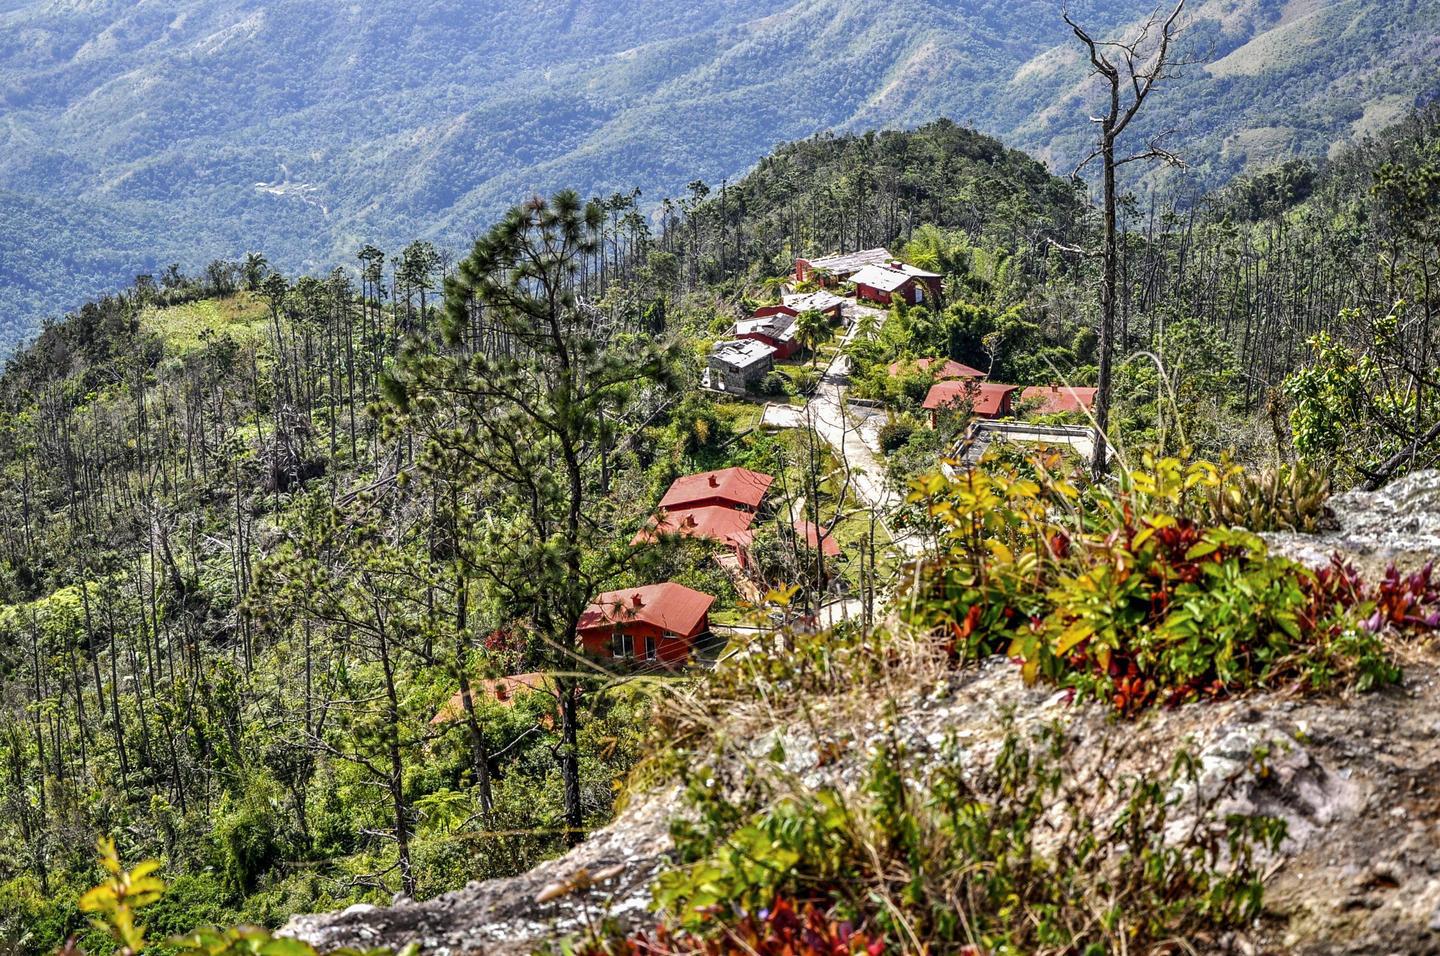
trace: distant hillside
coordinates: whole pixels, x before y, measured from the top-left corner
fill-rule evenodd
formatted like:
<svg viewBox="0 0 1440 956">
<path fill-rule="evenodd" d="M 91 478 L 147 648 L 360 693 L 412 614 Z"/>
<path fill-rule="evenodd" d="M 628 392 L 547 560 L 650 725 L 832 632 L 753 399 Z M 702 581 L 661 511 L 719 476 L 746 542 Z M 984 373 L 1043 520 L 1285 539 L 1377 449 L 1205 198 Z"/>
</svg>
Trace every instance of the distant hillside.
<svg viewBox="0 0 1440 956">
<path fill-rule="evenodd" d="M 209 258 L 263 247 L 285 269 L 315 269 L 350 260 L 360 242 L 392 245 L 421 235 L 457 244 L 516 197 L 568 184 L 592 194 L 640 186 L 648 199 L 679 194 L 690 179 L 735 177 L 777 143 L 822 131 L 915 125 L 945 114 L 1033 152 L 1063 172 L 1079 153 L 1087 133 L 1084 74 L 1053 0 L 712 0 L 676 6 L 633 1 L 383 0 L 364 5 L 320 5 L 292 0 L 18 0 L 0 7 L 0 292 L 0 348 L 47 314 L 173 259 L 194 270 Z M 1434 92 L 1440 0 L 1206 0 L 1196 6 L 1192 39 L 1203 60 L 1155 101 L 1150 128 L 1178 128 L 1177 143 L 1208 185 L 1243 167 L 1296 153 L 1323 154 L 1335 143 L 1377 126 Z M 1153 0 L 1090 0 L 1074 10 L 1100 30 L 1148 13 Z"/>
</svg>

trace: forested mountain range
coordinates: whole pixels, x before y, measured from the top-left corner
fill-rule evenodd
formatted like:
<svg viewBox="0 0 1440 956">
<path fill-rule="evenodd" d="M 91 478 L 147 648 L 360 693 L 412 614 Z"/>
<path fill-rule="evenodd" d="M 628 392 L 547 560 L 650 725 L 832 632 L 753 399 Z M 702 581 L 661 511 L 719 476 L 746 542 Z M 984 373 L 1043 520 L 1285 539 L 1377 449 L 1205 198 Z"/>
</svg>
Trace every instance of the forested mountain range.
<svg viewBox="0 0 1440 956">
<path fill-rule="evenodd" d="M 345 6 L 282 0 L 72 3 L 55 0 L 10 0 L 0 16 L 0 348 L 32 332 L 36 320 L 173 261 L 196 271 L 208 260 L 262 247 L 281 268 L 316 270 L 351 261 L 359 245 L 429 237 L 453 249 L 510 201 L 569 185 L 588 195 L 641 188 L 645 204 L 682 194 L 689 181 L 734 179 L 777 142 L 823 131 L 914 125 L 945 114 L 1029 150 L 1063 172 L 1082 154 L 1088 127 L 1086 68 L 1053 0 L 716 1 L 688 4 L 430 0 Z M 1192 163 L 1197 183 L 1214 185 L 1241 168 L 1298 153 L 1317 157 L 1357 134 L 1380 127 L 1434 92 L 1440 0 L 1208 0 L 1192 3 L 1191 65 L 1155 99 L 1136 135 L 1174 129 L 1173 146 Z M 1151 0 L 1074 3 L 1074 14 L 1101 32 L 1117 30 L 1150 12 Z"/>
</svg>

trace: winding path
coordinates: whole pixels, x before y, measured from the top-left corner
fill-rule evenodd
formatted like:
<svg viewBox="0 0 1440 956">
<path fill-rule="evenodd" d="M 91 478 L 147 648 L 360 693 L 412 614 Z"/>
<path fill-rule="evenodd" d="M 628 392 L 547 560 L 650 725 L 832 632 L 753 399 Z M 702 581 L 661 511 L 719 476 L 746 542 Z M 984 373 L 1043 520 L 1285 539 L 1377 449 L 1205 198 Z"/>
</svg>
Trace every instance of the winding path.
<svg viewBox="0 0 1440 956">
<path fill-rule="evenodd" d="M 849 419 L 846 409 L 846 393 L 849 381 L 849 361 L 848 348 L 861 326 L 860 319 L 866 313 L 885 314 L 862 306 L 854 306 L 857 313 L 841 343 L 840 350 L 827 367 L 807 407 L 809 423 L 823 440 L 832 448 L 851 472 L 850 488 L 864 506 L 874 511 L 892 538 L 894 545 L 904 556 L 914 557 L 923 551 L 923 541 L 910 530 L 896 536 L 888 520 L 903 501 L 888 482 L 886 468 L 880 453 L 868 444 L 860 428 Z"/>
</svg>

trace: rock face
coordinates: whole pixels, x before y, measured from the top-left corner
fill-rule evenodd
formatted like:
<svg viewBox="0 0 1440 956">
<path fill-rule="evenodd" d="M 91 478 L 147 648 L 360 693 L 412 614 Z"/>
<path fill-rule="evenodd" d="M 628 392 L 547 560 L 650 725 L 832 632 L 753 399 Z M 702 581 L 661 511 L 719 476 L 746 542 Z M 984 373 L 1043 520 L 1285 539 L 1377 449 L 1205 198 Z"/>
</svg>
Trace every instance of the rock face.
<svg viewBox="0 0 1440 956">
<path fill-rule="evenodd" d="M 1224 810 L 1281 817 L 1290 836 L 1270 868 L 1263 922 L 1233 940 L 1237 952 L 1287 954 L 1440 954 L 1440 654 L 1435 647 L 1407 647 L 1403 684 L 1372 694 L 1304 699 L 1276 692 L 1155 712 L 1123 726 L 1104 706 L 1069 704 L 1064 694 L 1024 687 L 1014 666 L 999 659 L 969 671 L 925 673 L 892 697 L 892 725 L 882 725 L 873 697 L 816 703 L 808 721 L 744 728 L 730 738 L 748 740 L 756 757 L 780 747 L 797 787 L 851 786 L 873 745 L 893 728 L 920 763 L 949 736 L 960 742 L 967 759 L 988 760 L 1003 736 L 1006 712 L 1021 726 L 1065 720 L 1076 775 L 1115 770 L 1161 772 L 1182 745 L 1200 758 L 1202 790 L 1238 777 Z M 639 798 L 610 825 L 567 854 L 518 878 L 475 883 L 431 901 L 294 918 L 284 931 L 324 948 L 420 945 L 429 953 L 528 953 L 541 942 L 581 932 L 604 912 L 622 926 L 635 926 L 647 917 L 648 887 L 669 849 L 668 821 L 682 809 L 674 790 Z M 1440 472 L 1408 477 L 1376 495 L 1342 495 L 1333 502 L 1340 529 L 1321 536 L 1271 535 L 1274 546 L 1303 560 L 1324 563 L 1337 548 L 1370 571 L 1390 560 L 1413 566 L 1440 554 Z M 536 902 L 550 888 L 597 879 L 595 885 Z M 1256 753 L 1265 753 L 1265 773 L 1254 773 Z"/>
<path fill-rule="evenodd" d="M 1391 560 L 1406 568 L 1440 558 L 1440 471 L 1431 470 L 1413 473 L 1397 480 L 1378 492 L 1350 492 L 1332 497 L 1329 503 L 1336 520 L 1336 529 L 1317 535 L 1278 533 L 1265 536 L 1277 550 L 1305 563 L 1319 566 L 1329 561 L 1330 555 L 1337 552 L 1351 559 L 1364 571 L 1375 573 Z"/>
<path fill-rule="evenodd" d="M 427 956 L 450 956 L 463 953 L 529 953 L 542 940 L 578 934 L 608 912 L 619 920 L 633 919 L 644 912 L 649 901 L 648 888 L 660 864 L 663 850 L 669 845 L 668 819 L 676 809 L 676 794 L 659 794 L 635 807 L 564 856 L 545 863 L 518 877 L 470 883 L 466 887 L 424 902 L 400 901 L 391 907 L 353 906 L 338 913 L 296 916 L 281 930 L 282 934 L 304 939 L 323 951 L 344 947 L 367 949 L 384 946 L 396 949 L 417 942 Z M 546 890 L 569 882 L 590 883 L 594 884 L 543 904 L 535 901 Z"/>
</svg>

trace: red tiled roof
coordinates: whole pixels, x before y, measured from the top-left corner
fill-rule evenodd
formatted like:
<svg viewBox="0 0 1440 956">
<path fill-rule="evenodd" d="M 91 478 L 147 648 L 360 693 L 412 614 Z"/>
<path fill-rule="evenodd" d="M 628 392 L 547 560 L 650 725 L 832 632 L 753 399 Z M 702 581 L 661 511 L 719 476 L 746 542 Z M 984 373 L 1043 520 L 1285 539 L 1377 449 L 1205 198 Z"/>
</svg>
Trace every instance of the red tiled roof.
<svg viewBox="0 0 1440 956">
<path fill-rule="evenodd" d="M 1091 387 L 1053 386 L 1032 386 L 1024 389 L 1020 397 L 1022 402 L 1040 401 L 1035 411 L 1044 414 L 1076 411 L 1093 408 L 1098 389 Z"/>
<path fill-rule="evenodd" d="M 673 582 L 664 583 L 600 594 L 579 618 L 578 629 L 584 630 L 636 621 L 641 621 L 677 634 L 690 634 L 700 624 L 714 601 L 714 597 Z"/>
<path fill-rule="evenodd" d="M 745 547 L 752 536 L 748 532 L 755 514 L 726 505 L 710 505 L 692 508 L 680 508 L 659 513 L 654 520 L 635 536 L 632 544 L 653 541 L 661 535 L 668 534 L 703 538 Z"/>
<path fill-rule="evenodd" d="M 979 415 L 996 415 L 1003 409 L 1007 395 L 1018 390 L 1018 386 L 968 380 L 949 380 L 936 383 L 928 392 L 923 408 L 931 410 L 967 401 L 972 402 L 972 413 Z"/>
<path fill-rule="evenodd" d="M 951 359 L 947 359 L 935 377 L 940 380 L 968 378 L 981 379 L 986 378 L 986 373 L 964 364 Z M 888 365 L 888 372 L 891 377 L 898 376 L 912 365 L 922 373 L 928 371 L 936 360 L 928 358 L 921 358 L 908 362 L 898 361 Z"/>
<path fill-rule="evenodd" d="M 834 557 L 839 555 L 841 551 L 840 545 L 831 534 L 825 534 L 822 539 L 820 530 L 811 522 L 801 519 L 794 522 L 795 531 L 804 540 L 808 547 L 815 548 L 817 541 L 822 541 L 822 552 L 825 556 Z"/>
<path fill-rule="evenodd" d="M 472 701 L 488 697 L 506 706 L 511 706 L 519 693 L 549 690 L 549 677 L 542 673 L 525 673 L 472 683 Z M 457 691 L 436 713 L 429 722 L 433 726 L 458 720 L 464 713 L 464 706 L 461 692 Z"/>
<path fill-rule="evenodd" d="M 661 510 L 675 510 L 706 499 L 716 499 L 753 508 L 758 507 L 774 477 L 738 467 L 732 467 L 715 471 L 683 476 L 674 481 L 658 505 Z"/>
</svg>

